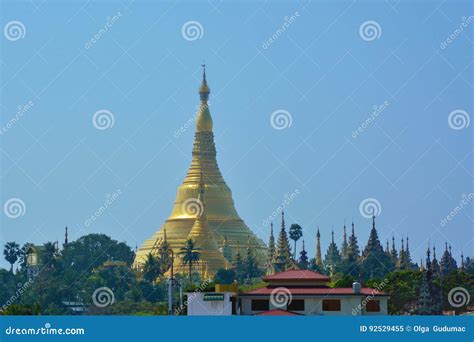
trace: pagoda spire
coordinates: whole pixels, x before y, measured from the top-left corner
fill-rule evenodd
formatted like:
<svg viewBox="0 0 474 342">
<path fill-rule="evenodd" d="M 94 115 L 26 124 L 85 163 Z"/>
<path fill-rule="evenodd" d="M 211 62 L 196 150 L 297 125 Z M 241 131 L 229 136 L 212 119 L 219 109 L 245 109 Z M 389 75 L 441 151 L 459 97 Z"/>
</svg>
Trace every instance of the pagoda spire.
<svg viewBox="0 0 474 342">
<path fill-rule="evenodd" d="M 280 231 L 277 243 L 275 257 L 274 266 L 275 264 L 275 270 L 278 272 L 284 271 L 292 267 L 293 263 L 291 259 L 291 254 L 290 250 L 288 237 L 285 229 L 285 225 L 284 212 L 282 212 L 281 230 Z"/>
<path fill-rule="evenodd" d="M 392 243 L 391 256 L 393 261 L 396 262 L 398 258 L 398 254 L 395 246 L 395 239 L 393 234 L 392 236 Z"/>
<path fill-rule="evenodd" d="M 347 254 L 348 244 L 347 239 L 346 226 L 345 221 L 344 219 L 343 234 L 343 240 L 341 248 L 341 255 L 342 259 L 346 259 L 347 258 Z"/>
<path fill-rule="evenodd" d="M 68 244 L 68 228 L 66 225 L 65 229 L 65 233 L 64 246 Z"/>
<path fill-rule="evenodd" d="M 268 246 L 268 252 L 267 256 L 266 269 L 267 275 L 270 275 L 274 273 L 274 268 L 275 248 L 275 241 L 273 231 L 273 222 L 271 222 L 270 229 L 270 236 Z"/>
<path fill-rule="evenodd" d="M 332 235 L 331 242 L 329 245 L 325 256 L 324 263 L 329 270 L 330 274 L 334 275 L 336 271 L 338 271 L 341 264 L 341 256 L 339 252 L 338 248 L 334 240 L 334 231 L 332 231 L 331 234 Z"/>
<path fill-rule="evenodd" d="M 316 265 L 323 267 L 323 265 L 321 253 L 320 236 L 319 228 L 318 228 L 316 236 Z"/>
<path fill-rule="evenodd" d="M 306 250 L 305 249 L 305 244 L 303 239 L 302 244 L 302 249 L 300 253 L 299 263 L 298 263 L 300 268 L 303 269 L 307 269 L 309 264 Z"/>
</svg>

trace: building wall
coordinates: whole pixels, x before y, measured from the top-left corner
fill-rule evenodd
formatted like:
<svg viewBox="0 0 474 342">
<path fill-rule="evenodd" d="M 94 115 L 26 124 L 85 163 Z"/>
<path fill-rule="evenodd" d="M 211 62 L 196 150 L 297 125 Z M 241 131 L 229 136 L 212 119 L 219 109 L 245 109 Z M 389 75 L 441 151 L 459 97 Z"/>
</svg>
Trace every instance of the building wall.
<svg viewBox="0 0 474 342">
<path fill-rule="evenodd" d="M 188 293 L 188 311 L 188 316 L 226 316 L 232 314 L 232 310 L 231 293 L 223 293 L 225 299 L 221 301 L 204 301 L 204 297 L 205 293 L 195 292 L 193 293 Z"/>
<path fill-rule="evenodd" d="M 366 312 L 364 307 L 361 304 L 365 296 L 353 295 L 355 296 L 344 296 L 336 297 L 338 296 L 324 297 L 298 297 L 294 296 L 293 299 L 305 299 L 305 311 L 293 311 L 305 315 L 330 315 L 337 316 L 360 315 L 387 315 L 387 297 L 378 297 L 375 299 L 380 301 L 380 312 Z M 341 300 L 341 311 L 323 311 L 322 304 L 323 299 L 337 299 Z M 251 311 L 251 303 L 252 299 L 269 299 L 269 297 L 266 298 L 262 297 L 253 297 L 255 298 L 244 297 L 242 300 L 242 315 L 253 315 L 261 311 Z M 281 309 L 286 310 L 286 307 L 274 307 L 270 301 L 269 309 Z"/>
</svg>

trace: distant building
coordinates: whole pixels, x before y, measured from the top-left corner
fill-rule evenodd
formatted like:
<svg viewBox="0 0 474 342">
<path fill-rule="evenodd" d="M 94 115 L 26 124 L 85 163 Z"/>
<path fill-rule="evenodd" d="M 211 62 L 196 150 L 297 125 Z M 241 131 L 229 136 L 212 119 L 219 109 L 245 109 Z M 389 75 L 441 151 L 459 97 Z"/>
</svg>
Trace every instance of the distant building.
<svg viewBox="0 0 474 342">
<path fill-rule="evenodd" d="M 369 288 L 362 288 L 359 283 L 354 283 L 352 288 L 328 288 L 329 277 L 309 270 L 289 270 L 262 278 L 269 283 L 266 287 L 250 291 L 239 295 L 242 315 L 290 315 L 294 314 L 309 315 L 387 315 L 387 303 L 389 296 L 375 289 Z"/>
<path fill-rule="evenodd" d="M 30 280 L 37 276 L 39 272 L 41 265 L 41 253 L 44 249 L 44 246 L 40 245 L 39 246 L 33 245 L 31 245 L 26 252 L 26 265 L 27 279 Z"/>
</svg>

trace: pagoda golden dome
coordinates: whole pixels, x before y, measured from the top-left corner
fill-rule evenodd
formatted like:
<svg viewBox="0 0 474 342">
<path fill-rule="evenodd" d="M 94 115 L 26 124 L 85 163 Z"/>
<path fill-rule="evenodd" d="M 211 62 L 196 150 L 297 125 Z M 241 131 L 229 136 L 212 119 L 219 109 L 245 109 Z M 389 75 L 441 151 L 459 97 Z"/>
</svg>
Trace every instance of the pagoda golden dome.
<svg viewBox="0 0 474 342">
<path fill-rule="evenodd" d="M 222 266 L 224 241 L 224 237 L 227 237 L 226 248 L 227 254 L 231 259 L 241 245 L 238 241 L 244 241 L 248 236 L 252 237 L 252 248 L 262 268 L 266 259 L 266 246 L 262 240 L 258 239 L 237 213 L 230 189 L 226 183 L 219 169 L 217 162 L 213 130 L 213 121 L 209 109 L 208 102 L 210 91 L 208 87 L 204 68 L 202 84 L 199 89 L 200 105 L 196 120 L 196 126 L 191 163 L 183 183 L 179 186 L 171 214 L 159 230 L 138 249 L 135 260 L 135 266 L 139 267 L 145 263 L 148 253 L 155 253 L 154 246 L 164 237 L 163 233 L 166 228 L 168 244 L 177 256 L 187 239 L 200 240 L 207 252 L 202 254 L 200 263 L 206 267 L 208 273 L 212 275 Z M 199 209 L 198 197 L 200 192 L 199 188 L 205 189 L 205 206 L 206 222 L 197 219 L 196 213 Z M 186 267 L 176 258 L 174 270 L 179 273 L 187 273 Z M 200 267 L 199 273 L 204 276 L 204 270 Z"/>
</svg>

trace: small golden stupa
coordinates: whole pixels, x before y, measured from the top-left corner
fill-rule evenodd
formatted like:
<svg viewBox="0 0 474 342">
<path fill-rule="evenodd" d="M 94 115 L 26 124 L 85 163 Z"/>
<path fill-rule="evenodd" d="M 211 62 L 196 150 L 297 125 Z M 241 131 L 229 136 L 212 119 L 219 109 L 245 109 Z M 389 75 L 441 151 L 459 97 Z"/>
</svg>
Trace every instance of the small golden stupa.
<svg viewBox="0 0 474 342">
<path fill-rule="evenodd" d="M 224 259 L 228 264 L 239 247 L 247 247 L 239 245 L 239 241 L 245 241 L 250 236 L 251 246 L 260 264 L 263 268 L 266 257 L 266 246 L 262 240 L 258 239 L 239 216 L 235 208 L 231 191 L 224 180 L 217 164 L 213 130 L 213 121 L 209 109 L 208 101 L 210 90 L 207 84 L 205 66 L 204 66 L 202 83 L 199 89 L 200 105 L 195 124 L 195 135 L 192 153 L 192 160 L 185 179 L 178 189 L 177 194 L 171 214 L 159 230 L 138 249 L 134 263 L 137 268 L 145 262 L 148 253 L 157 253 L 156 245 L 163 241 L 165 229 L 167 234 L 167 241 L 175 256 L 174 271 L 180 273 L 186 273 L 186 268 L 178 256 L 179 251 L 189 236 L 200 240 L 205 235 L 209 235 L 211 239 L 203 240 L 204 248 L 200 246 L 201 260 L 197 267 L 201 276 L 212 276 L 222 266 L 222 262 L 217 260 L 215 254 L 215 247 L 221 254 L 225 246 L 228 259 Z M 207 226 L 203 234 L 203 223 L 201 214 L 205 211 Z M 200 268 L 199 265 L 207 265 Z"/>
</svg>

